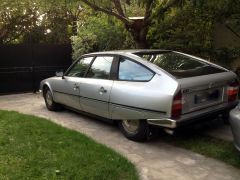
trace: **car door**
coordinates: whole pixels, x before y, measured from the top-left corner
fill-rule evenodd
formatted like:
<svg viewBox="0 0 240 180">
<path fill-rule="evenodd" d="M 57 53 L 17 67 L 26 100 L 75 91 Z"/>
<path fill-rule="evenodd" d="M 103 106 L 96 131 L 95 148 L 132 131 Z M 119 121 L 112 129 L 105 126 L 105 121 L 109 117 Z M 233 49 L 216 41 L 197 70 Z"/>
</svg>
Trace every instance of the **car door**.
<svg viewBox="0 0 240 180">
<path fill-rule="evenodd" d="M 54 88 L 54 95 L 55 101 L 78 110 L 82 110 L 82 108 L 79 101 L 80 101 L 80 86 L 79 88 L 82 79 L 83 79 L 85 74 L 91 63 L 93 59 L 93 57 L 84 57 L 79 60 L 70 67 L 70 68 L 65 74 L 63 78 L 59 78 L 54 85 L 53 90 Z"/>
<path fill-rule="evenodd" d="M 159 114 L 151 110 L 154 106 L 159 103 L 157 99 L 151 95 L 155 93 L 155 84 L 150 82 L 154 78 L 155 73 L 143 65 L 133 60 L 126 57 L 120 57 L 119 59 L 117 77 L 113 84 L 111 92 L 111 98 L 109 110 L 111 115 L 111 119 L 145 119 L 149 115 L 150 117 L 155 116 L 159 116 Z"/>
<path fill-rule="evenodd" d="M 84 111 L 100 116 L 107 118 L 109 118 L 109 101 L 113 80 L 110 79 L 110 73 L 112 65 L 114 58 L 113 56 L 97 56 L 94 60 L 86 75 L 85 79 L 81 79 L 80 88 L 80 99 L 81 107 L 82 107 Z"/>
</svg>

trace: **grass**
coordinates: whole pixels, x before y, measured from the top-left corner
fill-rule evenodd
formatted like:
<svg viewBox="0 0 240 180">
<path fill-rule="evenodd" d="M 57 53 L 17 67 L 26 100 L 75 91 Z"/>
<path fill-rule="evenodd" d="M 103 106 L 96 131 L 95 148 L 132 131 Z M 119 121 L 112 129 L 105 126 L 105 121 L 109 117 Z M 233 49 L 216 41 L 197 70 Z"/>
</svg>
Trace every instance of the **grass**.
<svg viewBox="0 0 240 180">
<path fill-rule="evenodd" d="M 112 179 L 138 179 L 137 172 L 133 164 L 119 154 L 103 145 L 97 143 L 93 140 L 80 133 L 65 128 L 55 124 L 43 118 L 22 114 L 12 111 L 4 111 L 0 110 L 0 179 Z M 240 169 L 240 153 L 234 148 L 233 143 L 199 134 L 199 133 L 185 133 L 175 136 L 161 135 L 161 139 L 167 143 L 219 160 L 236 167 Z"/>
<path fill-rule="evenodd" d="M 137 172 L 133 164 L 119 154 L 103 145 L 97 143 L 93 140 L 80 133 L 62 127 L 42 118 L 26 115 L 11 111 L 4 111 L 0 110 L 0 179 L 99 179 L 97 180 L 106 179 L 138 179 Z"/>
<path fill-rule="evenodd" d="M 190 133 L 192 134 L 187 133 L 189 134 L 182 134 L 174 136 L 164 135 L 162 137 L 165 142 L 182 148 L 187 149 L 200 154 L 219 160 L 236 167 L 240 169 L 240 154 L 235 148 L 232 142 L 227 141 L 219 139 L 218 139 L 197 133 Z"/>
</svg>

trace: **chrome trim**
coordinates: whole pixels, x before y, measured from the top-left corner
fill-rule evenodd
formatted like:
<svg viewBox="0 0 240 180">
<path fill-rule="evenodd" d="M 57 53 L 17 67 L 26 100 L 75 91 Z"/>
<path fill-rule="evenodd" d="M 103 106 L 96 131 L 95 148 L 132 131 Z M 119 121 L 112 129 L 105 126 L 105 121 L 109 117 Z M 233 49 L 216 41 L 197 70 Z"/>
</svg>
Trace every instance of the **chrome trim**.
<svg viewBox="0 0 240 180">
<path fill-rule="evenodd" d="M 163 127 L 171 128 L 175 128 L 177 127 L 176 120 L 170 119 L 147 119 L 147 120 L 149 124 Z"/>
<path fill-rule="evenodd" d="M 152 119 L 147 119 L 147 121 L 149 124 L 158 126 L 163 127 L 164 127 L 173 129 L 182 125 L 179 124 L 184 124 L 185 122 L 189 122 L 189 120 L 194 120 L 191 122 L 197 121 L 197 119 L 202 118 L 202 117 L 217 113 L 221 111 L 228 110 L 229 108 L 229 110 L 234 107 L 235 104 L 236 106 L 236 102 L 234 102 L 227 106 L 225 104 L 221 104 L 220 108 L 219 108 L 212 110 L 207 109 L 196 111 L 198 112 L 192 112 L 181 116 L 181 118 L 177 120 L 169 119 L 170 118 Z"/>
</svg>

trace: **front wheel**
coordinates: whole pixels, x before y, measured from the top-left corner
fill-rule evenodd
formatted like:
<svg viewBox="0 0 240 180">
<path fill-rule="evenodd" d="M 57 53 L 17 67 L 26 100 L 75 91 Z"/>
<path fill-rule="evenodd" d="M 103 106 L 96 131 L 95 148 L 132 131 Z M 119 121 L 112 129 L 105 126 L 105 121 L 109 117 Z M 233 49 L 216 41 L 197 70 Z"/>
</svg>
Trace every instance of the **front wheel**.
<svg viewBox="0 0 240 180">
<path fill-rule="evenodd" d="M 119 121 L 119 127 L 121 131 L 124 135 L 126 137 L 131 140 L 141 142 L 143 142 L 147 140 L 149 136 L 149 127 L 146 121 L 147 120 L 123 120 Z"/>
<path fill-rule="evenodd" d="M 56 111 L 61 109 L 61 107 L 58 103 L 54 102 L 53 98 L 52 93 L 49 88 L 46 88 L 43 93 L 46 106 L 48 109 L 48 110 L 52 111 Z"/>
</svg>

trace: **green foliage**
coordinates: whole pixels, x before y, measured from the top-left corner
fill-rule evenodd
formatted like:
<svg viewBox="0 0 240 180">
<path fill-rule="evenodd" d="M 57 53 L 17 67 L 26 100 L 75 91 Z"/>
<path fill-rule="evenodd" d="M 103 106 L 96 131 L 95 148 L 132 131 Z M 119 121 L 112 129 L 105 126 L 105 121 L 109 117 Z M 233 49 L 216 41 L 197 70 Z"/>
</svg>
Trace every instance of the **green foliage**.
<svg viewBox="0 0 240 180">
<path fill-rule="evenodd" d="M 240 47 L 223 47 L 225 48 L 215 49 L 212 51 L 212 61 L 221 65 L 225 67 L 230 69 L 232 68 L 231 66 L 231 62 L 236 59 L 240 57 Z M 234 71 L 234 68 L 233 69 Z"/>
<path fill-rule="evenodd" d="M 211 48 L 211 36 L 213 28 L 213 22 L 209 19 L 199 16 L 199 11 L 194 9 L 192 5 L 188 4 L 181 9 L 177 8 L 172 9 L 167 15 L 164 19 L 160 19 L 155 21 L 155 25 L 151 27 L 148 36 L 148 38 L 152 48 L 164 48 L 168 49 L 181 50 L 187 52 L 197 53 L 206 51 Z"/>
<path fill-rule="evenodd" d="M 88 9 L 83 10 L 79 3 L 79 2 L 72 0 L 68 2 L 64 0 L 49 0 L 51 1 L 43 0 L 24 0 L 20 1 L 16 0 L 0 0 L 0 43 L 4 44 L 21 43 L 54 43 L 63 44 L 70 43 L 70 36 L 75 33 L 76 23 L 80 18 L 84 19 L 84 15 Z"/>
<path fill-rule="evenodd" d="M 238 47 L 228 47 L 219 49 L 215 49 L 213 43 L 215 23 L 220 22 L 218 23 L 228 24 L 237 29 L 239 21 L 237 17 L 240 12 L 240 3 L 234 3 L 235 0 L 217 0 L 207 1 L 201 0 L 194 3 L 190 1 L 185 2 L 181 8 L 178 7 L 172 8 L 165 14 L 164 18 L 154 19 L 153 24 L 150 28 L 148 35 L 148 41 L 152 48 L 172 49 L 181 51 L 199 56 L 210 60 L 225 66 L 229 68 L 232 61 L 240 56 Z"/>
<path fill-rule="evenodd" d="M 78 29 L 78 33 L 77 35 L 72 37 L 73 53 L 73 58 L 75 59 L 82 55 L 82 54 L 97 51 L 101 51 L 117 49 L 130 48 L 134 45 L 131 39 L 125 30 L 122 24 L 118 22 L 114 19 L 103 14 L 95 14 L 95 16 L 89 16 L 87 21 L 82 24 L 79 24 Z"/>
<path fill-rule="evenodd" d="M 238 47 L 228 47 L 219 49 L 215 49 L 214 44 L 214 29 L 216 22 L 223 24 L 240 37 L 240 0 L 133 0 L 118 1 L 102 0 L 24 0 L 20 1 L 16 0 L 0 0 L 0 43 L 4 44 L 19 43 L 53 43 L 64 44 L 72 42 L 74 51 L 73 56 L 75 58 L 84 53 L 106 50 L 140 47 L 146 47 L 141 45 L 148 45 L 152 48 L 173 49 L 200 56 L 228 67 L 233 60 L 240 56 Z M 127 17 L 132 16 L 145 16 L 145 23 L 133 23 L 135 22 Z M 102 14 L 95 13 L 99 10 Z M 146 34 L 148 41 L 146 43 Z"/>
<path fill-rule="evenodd" d="M 1 17 L 0 22 L 0 42 L 3 43 L 7 43 L 11 42 L 13 43 L 17 43 L 20 41 L 30 33 L 30 31 L 34 29 L 36 33 L 36 25 L 38 22 L 38 18 L 37 11 L 39 11 L 38 6 L 37 8 L 36 4 L 32 4 L 28 1 L 19 2 L 15 1 L 11 1 L 9 4 L 7 0 L 1 0 L 0 5 L 0 13 Z M 38 30 L 41 31 L 41 29 Z"/>
</svg>

